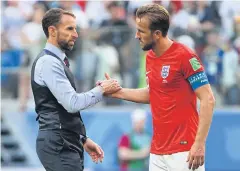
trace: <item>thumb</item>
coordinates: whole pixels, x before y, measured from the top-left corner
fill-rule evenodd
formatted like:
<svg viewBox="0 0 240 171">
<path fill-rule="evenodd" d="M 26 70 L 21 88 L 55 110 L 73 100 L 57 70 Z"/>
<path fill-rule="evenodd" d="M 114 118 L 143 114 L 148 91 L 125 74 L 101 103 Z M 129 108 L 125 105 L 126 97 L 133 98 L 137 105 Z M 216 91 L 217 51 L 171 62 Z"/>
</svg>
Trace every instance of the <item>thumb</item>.
<svg viewBox="0 0 240 171">
<path fill-rule="evenodd" d="M 189 162 L 190 158 L 190 151 L 187 158 L 187 161 L 185 162 Z"/>
<path fill-rule="evenodd" d="M 97 146 L 96 145 L 96 149 L 95 149 L 98 155 L 101 155 L 102 153 L 99 147 Z"/>
<path fill-rule="evenodd" d="M 105 73 L 105 77 L 107 80 L 111 79 L 108 73 Z"/>
<path fill-rule="evenodd" d="M 98 80 L 96 83 L 96 86 L 98 86 L 102 84 L 102 81 Z"/>
</svg>

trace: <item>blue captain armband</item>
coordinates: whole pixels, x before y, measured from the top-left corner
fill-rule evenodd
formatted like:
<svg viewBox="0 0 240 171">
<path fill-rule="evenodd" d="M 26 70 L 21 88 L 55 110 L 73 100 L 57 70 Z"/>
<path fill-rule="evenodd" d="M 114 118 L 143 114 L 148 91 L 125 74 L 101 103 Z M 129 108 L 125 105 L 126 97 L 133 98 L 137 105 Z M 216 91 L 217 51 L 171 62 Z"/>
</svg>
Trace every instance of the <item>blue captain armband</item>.
<svg viewBox="0 0 240 171">
<path fill-rule="evenodd" d="M 204 71 L 200 72 L 199 72 L 189 77 L 188 80 L 193 90 L 195 90 L 200 87 L 206 84 L 209 84 L 208 79 Z"/>
</svg>

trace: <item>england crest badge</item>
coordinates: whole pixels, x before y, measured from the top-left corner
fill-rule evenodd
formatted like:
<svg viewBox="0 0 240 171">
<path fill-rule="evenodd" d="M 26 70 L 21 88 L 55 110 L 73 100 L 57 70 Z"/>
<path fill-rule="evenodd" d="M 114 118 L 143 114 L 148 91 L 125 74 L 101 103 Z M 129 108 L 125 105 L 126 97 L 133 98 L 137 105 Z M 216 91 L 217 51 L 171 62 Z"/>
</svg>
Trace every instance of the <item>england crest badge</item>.
<svg viewBox="0 0 240 171">
<path fill-rule="evenodd" d="M 171 65 L 165 65 L 167 66 L 162 66 L 161 75 L 163 79 L 167 78 L 169 74 L 170 66 Z"/>
</svg>

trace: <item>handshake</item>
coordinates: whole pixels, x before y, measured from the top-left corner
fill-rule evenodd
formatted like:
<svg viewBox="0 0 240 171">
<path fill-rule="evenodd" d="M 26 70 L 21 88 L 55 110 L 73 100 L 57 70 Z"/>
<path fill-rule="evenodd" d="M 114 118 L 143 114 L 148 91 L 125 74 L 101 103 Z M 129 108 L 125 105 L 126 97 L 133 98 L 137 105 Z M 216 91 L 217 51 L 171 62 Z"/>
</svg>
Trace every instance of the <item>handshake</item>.
<svg viewBox="0 0 240 171">
<path fill-rule="evenodd" d="M 105 74 L 105 78 L 107 79 L 99 81 L 96 82 L 96 86 L 100 86 L 102 89 L 104 95 L 106 96 L 110 96 L 112 94 L 117 92 L 122 89 L 122 88 L 117 80 L 113 79 L 111 79 L 109 75 L 106 72 Z"/>
</svg>

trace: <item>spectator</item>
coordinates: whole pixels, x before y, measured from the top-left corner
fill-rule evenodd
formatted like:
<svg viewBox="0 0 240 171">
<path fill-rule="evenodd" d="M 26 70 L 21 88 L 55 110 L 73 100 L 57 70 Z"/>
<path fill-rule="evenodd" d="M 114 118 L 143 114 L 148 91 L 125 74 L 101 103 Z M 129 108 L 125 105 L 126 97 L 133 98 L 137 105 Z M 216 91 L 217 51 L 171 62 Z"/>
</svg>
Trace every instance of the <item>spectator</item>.
<svg viewBox="0 0 240 171">
<path fill-rule="evenodd" d="M 201 56 L 205 69 L 206 74 L 207 74 L 210 85 L 211 84 L 213 92 L 215 96 L 217 103 L 217 105 L 221 105 L 223 103 L 220 94 L 221 93 L 220 86 L 221 82 L 220 81 L 221 77 L 220 77 L 222 70 L 222 57 L 224 52 L 220 47 L 221 41 L 218 31 L 214 30 L 213 30 L 207 34 L 207 41 L 206 39 L 207 44 L 205 47 Z"/>
<path fill-rule="evenodd" d="M 221 104 L 222 95 L 226 95 L 225 89 L 226 83 L 222 81 L 225 70 L 223 60 L 228 59 L 224 56 L 228 53 L 225 47 L 225 41 L 220 41 L 221 38 L 229 40 L 238 54 L 238 59 L 240 64 L 240 6 L 238 1 L 180 1 L 172 0 L 166 1 L 148 0 L 143 2 L 127 1 L 122 2 L 118 1 L 41 1 L 34 0 L 32 1 L 1 1 L 2 8 L 1 13 L 2 24 L 1 29 L 2 40 L 1 54 L 5 59 L 22 61 L 21 69 L 14 70 L 4 65 L 2 76 L 2 87 L 4 97 L 11 97 L 15 98 L 19 97 L 21 110 L 26 109 L 26 103 L 30 104 L 29 98 L 22 98 L 28 95 L 23 89 L 28 89 L 29 85 L 29 78 L 27 74 L 31 65 L 32 58 L 37 51 L 42 47 L 42 40 L 46 39 L 38 30 L 42 27 L 39 23 L 42 14 L 41 9 L 45 10 L 55 7 L 61 7 L 74 13 L 77 17 L 77 30 L 80 38 L 75 43 L 74 49 L 70 52 L 67 52 L 73 72 L 76 78 L 77 88 L 77 92 L 87 91 L 103 73 L 102 68 L 104 68 L 116 78 L 120 77 L 121 85 L 133 88 L 145 86 L 145 56 L 140 49 L 138 42 L 131 35 L 135 34 L 136 29 L 135 26 L 134 13 L 139 6 L 149 3 L 159 3 L 168 8 L 172 15 L 171 22 L 172 26 L 169 31 L 171 38 L 179 41 L 195 50 L 196 54 L 201 57 L 210 81 L 213 86 L 213 90 L 217 99 L 217 105 Z M 113 99 L 108 101 L 118 104 Z M 16 64 L 19 61 L 10 61 Z M 20 68 L 19 64 L 15 66 Z"/>
<path fill-rule="evenodd" d="M 146 171 L 148 167 L 148 158 L 149 154 L 151 137 L 150 134 L 145 131 L 144 130 L 145 123 L 146 119 L 146 115 L 147 116 L 145 111 L 140 109 L 136 109 L 131 115 L 132 123 L 133 128 L 131 132 L 122 136 L 119 143 L 118 154 L 120 161 L 120 170 L 123 171 Z"/>
<path fill-rule="evenodd" d="M 123 7 L 116 1 L 115 1 L 108 4 L 107 8 L 111 15 L 111 18 L 107 20 L 104 20 L 100 25 L 102 29 L 107 30 L 106 32 L 101 34 L 99 40 L 102 43 L 106 43 L 114 46 L 118 52 L 119 59 L 118 59 L 120 66 L 120 72 L 119 70 L 122 79 L 124 82 L 124 76 L 125 64 L 122 56 L 121 49 L 129 39 L 129 27 L 126 21 L 124 20 L 125 16 L 125 12 Z"/>
<path fill-rule="evenodd" d="M 225 103 L 225 104 L 232 105 L 237 105 L 240 100 L 240 90 L 237 84 L 237 75 L 239 71 L 240 66 L 238 61 L 239 59 L 238 55 L 235 49 L 233 49 L 233 47 L 230 41 L 231 40 L 226 40 L 225 43 L 225 51 L 223 57 L 223 62 L 222 83 L 223 92 Z"/>
<path fill-rule="evenodd" d="M 177 41 L 185 45 L 191 49 L 191 50 L 195 51 L 195 42 L 194 41 L 190 36 L 186 35 L 181 35 L 183 36 L 179 36 L 177 39 Z"/>
<path fill-rule="evenodd" d="M 145 52 L 142 52 L 138 41 L 132 36 L 131 36 L 128 41 L 127 44 L 125 51 L 124 50 L 125 54 L 123 55 L 124 61 L 128 61 L 125 64 L 125 71 L 124 76 L 128 78 L 126 83 L 124 84 L 127 86 L 133 88 L 137 88 L 139 85 L 140 83 L 142 86 L 142 83 L 146 82 L 145 77 L 145 56 L 142 54 Z M 136 18 L 136 14 L 137 8 L 134 9 L 132 13 L 129 13 L 128 18 L 128 23 L 130 28 L 131 35 L 133 35 L 135 34 L 136 30 L 135 26 Z M 141 59 L 144 58 L 143 60 Z"/>
<path fill-rule="evenodd" d="M 36 3 L 33 7 L 35 12 L 34 13 L 31 20 L 25 24 L 24 25 L 21 30 L 21 38 L 22 46 L 24 50 L 24 58 L 22 61 L 22 67 L 20 72 L 19 73 L 19 105 L 19 110 L 22 112 L 26 111 L 24 110 L 34 109 L 34 100 L 31 92 L 30 85 L 30 77 L 32 64 L 39 51 L 40 51 L 44 44 L 45 38 L 42 29 L 41 21 L 43 16 L 46 11 L 45 7 L 41 4 Z"/>
<path fill-rule="evenodd" d="M 86 14 L 89 19 L 89 23 L 91 28 L 95 29 L 100 27 L 100 23 L 101 24 L 103 20 L 106 20 L 110 18 L 110 16 L 109 11 L 108 13 L 106 6 L 111 2 L 109 1 L 87 1 L 86 5 L 86 9 L 85 10 Z M 93 11 L 97 11 L 98 12 L 93 12 Z M 100 14 L 102 15 L 99 15 Z"/>
<path fill-rule="evenodd" d="M 208 32 L 207 39 L 207 44 L 203 52 L 202 59 L 205 65 L 206 71 L 207 77 L 208 75 L 209 83 L 212 85 L 216 87 L 217 85 L 217 81 L 218 67 L 219 60 L 220 60 L 218 56 L 218 52 L 220 49 L 218 44 L 219 36 L 217 31 L 213 31 L 209 33 Z"/>
</svg>

